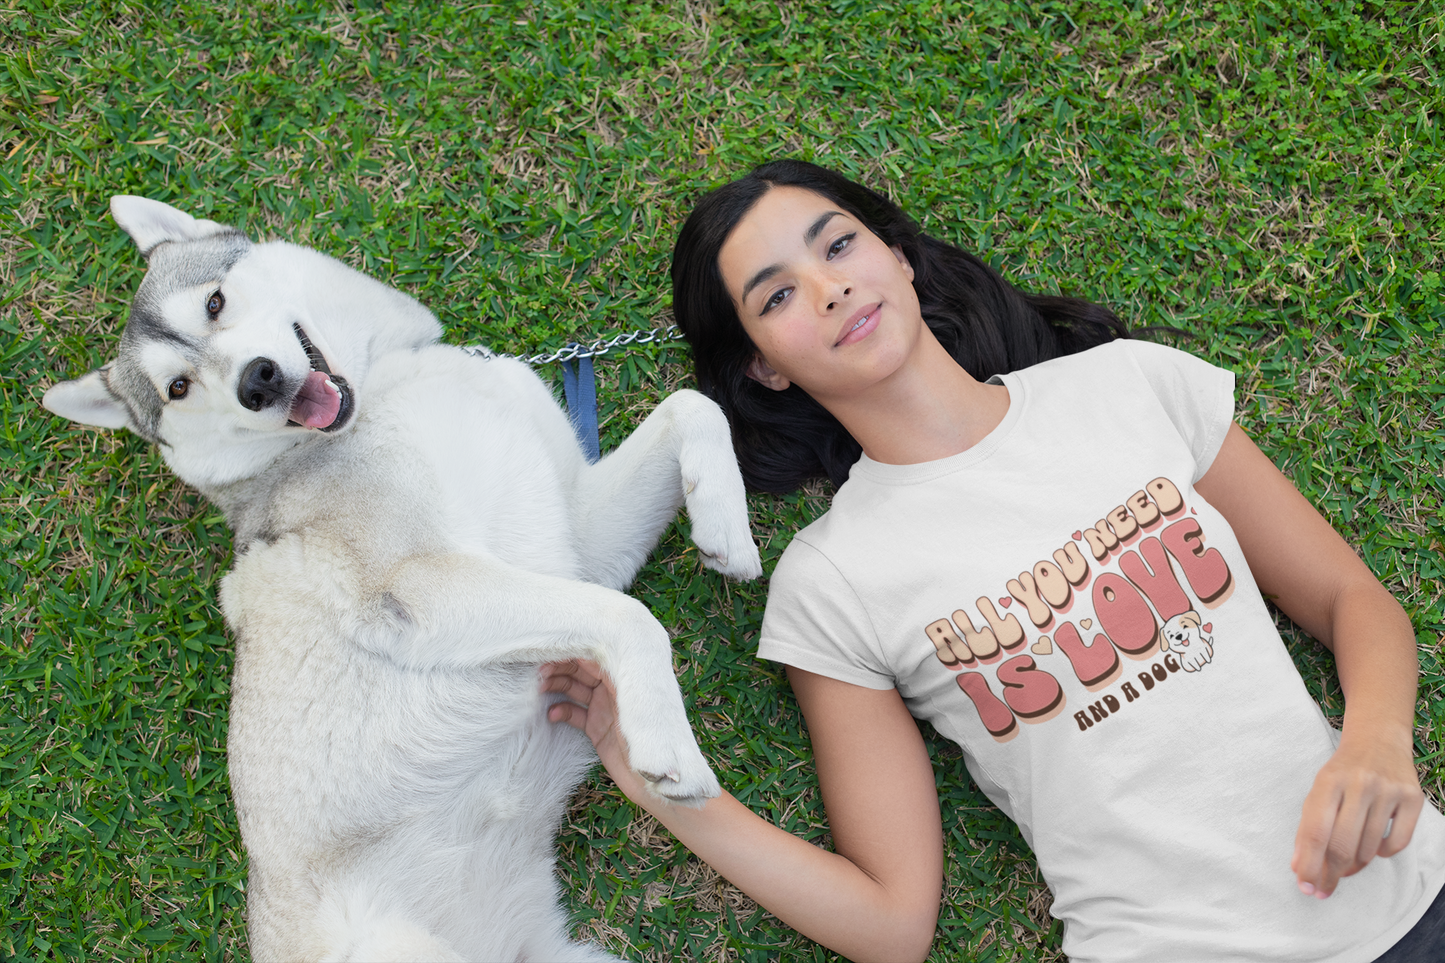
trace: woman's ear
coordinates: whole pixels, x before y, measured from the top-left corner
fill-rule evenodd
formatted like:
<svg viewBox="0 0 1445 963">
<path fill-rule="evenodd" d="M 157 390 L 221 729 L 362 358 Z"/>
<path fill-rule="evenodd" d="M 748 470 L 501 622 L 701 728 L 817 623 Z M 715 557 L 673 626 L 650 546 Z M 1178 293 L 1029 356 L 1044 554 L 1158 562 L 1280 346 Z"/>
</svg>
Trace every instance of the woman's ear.
<svg viewBox="0 0 1445 963">
<path fill-rule="evenodd" d="M 759 355 L 755 354 L 746 369 L 747 376 L 766 387 L 776 391 L 786 390 L 792 384 L 789 380 L 774 369 Z"/>
<path fill-rule="evenodd" d="M 890 249 L 901 264 L 910 282 L 914 281 L 914 269 L 910 262 L 899 245 L 891 245 Z"/>
</svg>

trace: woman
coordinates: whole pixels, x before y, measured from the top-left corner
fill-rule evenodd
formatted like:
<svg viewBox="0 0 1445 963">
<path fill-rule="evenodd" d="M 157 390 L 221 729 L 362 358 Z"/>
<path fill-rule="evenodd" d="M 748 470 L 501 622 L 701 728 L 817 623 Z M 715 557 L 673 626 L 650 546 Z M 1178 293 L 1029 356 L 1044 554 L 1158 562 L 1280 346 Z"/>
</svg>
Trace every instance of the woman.
<svg viewBox="0 0 1445 963">
<path fill-rule="evenodd" d="M 960 743 L 974 780 L 1021 828 L 1040 861 L 1072 960 L 1375 960 L 1430 953 L 1445 916 L 1445 819 L 1424 803 L 1411 756 L 1417 658 L 1409 619 L 1350 549 L 1232 422 L 1232 375 L 1176 350 L 1129 339 L 1113 314 L 1083 302 L 1022 296 L 977 259 L 928 237 L 883 197 L 812 164 L 772 163 L 706 196 L 684 226 L 673 258 L 674 310 L 695 351 L 700 385 L 728 411 L 745 476 L 753 487 L 781 491 L 822 473 L 842 483 L 827 514 L 794 538 L 772 577 L 759 654 L 784 663 L 810 731 L 836 852 L 828 853 L 776 829 L 726 795 L 694 810 L 660 801 L 629 768 L 613 727 L 609 682 L 589 663 L 548 667 L 543 688 L 567 696 L 549 715 L 586 730 L 619 786 L 715 868 L 792 927 L 853 959 L 923 959 L 936 926 L 943 856 L 937 793 L 914 715 Z M 1261 592 L 1334 652 L 1347 702 L 1343 734 L 1334 734 L 1309 696 L 1278 637 Z"/>
</svg>

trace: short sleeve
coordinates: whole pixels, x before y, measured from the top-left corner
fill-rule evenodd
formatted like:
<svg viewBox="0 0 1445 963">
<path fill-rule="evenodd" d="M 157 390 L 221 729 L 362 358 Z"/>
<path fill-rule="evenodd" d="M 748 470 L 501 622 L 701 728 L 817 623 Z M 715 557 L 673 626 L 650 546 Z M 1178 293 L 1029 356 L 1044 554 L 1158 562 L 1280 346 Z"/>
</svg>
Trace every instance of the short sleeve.
<svg viewBox="0 0 1445 963">
<path fill-rule="evenodd" d="M 871 689 L 894 689 L 897 680 L 884 663 L 872 623 L 858 595 L 835 565 L 819 550 L 806 542 L 801 534 L 789 544 L 772 575 L 757 656 Z"/>
<path fill-rule="evenodd" d="M 1234 374 L 1178 349 L 1142 340 L 1126 339 L 1114 343 L 1125 346 L 1159 401 L 1162 408 L 1193 454 L 1196 466 L 1193 482 L 1197 482 L 1207 472 L 1218 452 L 1233 420 L 1234 406 Z"/>
</svg>

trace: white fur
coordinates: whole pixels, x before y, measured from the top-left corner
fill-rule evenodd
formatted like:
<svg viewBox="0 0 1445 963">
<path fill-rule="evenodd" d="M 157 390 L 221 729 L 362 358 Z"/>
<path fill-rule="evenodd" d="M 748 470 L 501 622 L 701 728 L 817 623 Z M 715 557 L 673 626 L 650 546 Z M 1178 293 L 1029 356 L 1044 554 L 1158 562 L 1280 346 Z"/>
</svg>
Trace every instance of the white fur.
<svg viewBox="0 0 1445 963">
<path fill-rule="evenodd" d="M 198 219 L 165 203 L 131 195 L 118 195 L 111 198 L 110 207 L 113 218 L 132 239 L 142 254 L 148 256 L 156 246 L 167 241 L 198 239 L 221 232 L 225 228 L 216 222 Z"/>
<path fill-rule="evenodd" d="M 221 604 L 236 641 L 228 752 L 233 795 L 250 860 L 248 907 L 251 948 L 256 960 L 599 960 L 611 957 L 568 939 L 553 872 L 553 837 L 569 794 L 596 757 L 578 731 L 547 722 L 535 666 L 544 661 L 584 655 L 602 662 L 617 684 L 619 721 L 635 766 L 658 793 L 695 804 L 718 793 L 718 783 L 694 743 L 672 668 L 669 637 L 643 605 L 621 593 L 678 507 L 686 502 L 702 563 L 737 578 L 761 573 L 725 419 L 713 403 L 688 390 L 669 396 L 617 450 L 590 467 L 547 387 L 523 363 L 506 359 L 481 360 L 434 342 L 440 328 L 419 304 L 315 252 L 275 242 L 252 247 L 223 277 L 161 297 L 167 326 L 205 339 L 199 354 L 155 339 L 126 347 L 158 393 L 175 377 L 194 378 L 185 397 L 166 403 L 159 422 L 163 454 L 174 470 L 223 508 L 236 535 L 236 563 L 221 585 Z M 310 366 L 290 326 L 294 319 L 355 391 L 356 415 L 334 434 L 285 424 L 288 402 L 255 412 L 238 402 L 236 383 L 249 359 L 263 355 L 290 378 L 303 379 Z M 129 424 L 123 391 L 105 369 L 48 391 L 45 406 L 74 419 L 108 427 Z M 146 252 L 211 236 L 210 223 L 135 198 L 115 203 L 117 217 Z M 219 289 L 227 306 L 213 322 L 190 303 Z M 147 282 L 163 285 L 162 256 L 153 255 Z"/>
</svg>

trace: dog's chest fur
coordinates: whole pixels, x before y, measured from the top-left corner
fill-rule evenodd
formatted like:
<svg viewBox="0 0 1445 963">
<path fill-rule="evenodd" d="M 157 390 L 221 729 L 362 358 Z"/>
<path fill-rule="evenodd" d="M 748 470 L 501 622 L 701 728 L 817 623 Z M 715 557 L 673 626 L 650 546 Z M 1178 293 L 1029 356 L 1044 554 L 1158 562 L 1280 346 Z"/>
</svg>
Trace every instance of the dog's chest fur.
<svg viewBox="0 0 1445 963">
<path fill-rule="evenodd" d="M 438 830 L 473 852 L 480 837 L 494 837 L 489 850 L 526 848 L 525 864 L 551 866 L 551 832 L 561 815 L 560 805 L 594 757 L 578 732 L 546 723 L 534 665 L 425 672 L 407 670 L 357 644 L 369 615 L 383 605 L 388 563 L 419 550 L 457 550 L 545 574 L 575 579 L 578 566 L 564 484 L 576 453 L 564 418 L 536 378 L 515 362 L 481 361 L 446 348 L 426 348 L 379 359 L 368 381 L 368 404 L 351 433 L 287 456 L 313 461 L 302 470 L 268 473 L 291 480 L 283 491 L 269 491 L 238 512 L 238 557 L 222 588 L 222 604 L 237 643 L 228 752 L 238 814 L 256 865 L 272 870 L 273 888 L 316 874 L 333 877 L 353 860 L 379 861 L 375 840 L 408 841 L 408 825 Z M 268 906 L 309 905 L 308 893 L 275 893 Z M 411 841 L 435 849 L 442 840 Z"/>
<path fill-rule="evenodd" d="M 578 576 L 566 487 L 576 469 L 575 445 L 567 421 L 536 377 L 517 361 L 482 361 L 440 345 L 392 354 L 377 360 L 368 379 L 366 404 L 352 432 L 281 456 L 298 462 L 213 496 L 227 508 L 240 548 L 296 531 L 333 540 L 338 550 L 374 561 L 441 545 L 494 558 L 530 571 L 570 578 Z"/>
</svg>

